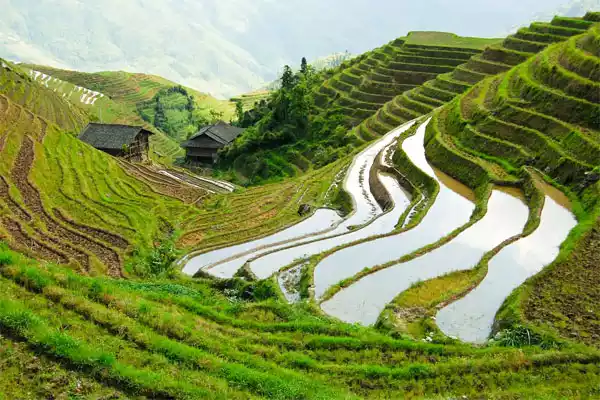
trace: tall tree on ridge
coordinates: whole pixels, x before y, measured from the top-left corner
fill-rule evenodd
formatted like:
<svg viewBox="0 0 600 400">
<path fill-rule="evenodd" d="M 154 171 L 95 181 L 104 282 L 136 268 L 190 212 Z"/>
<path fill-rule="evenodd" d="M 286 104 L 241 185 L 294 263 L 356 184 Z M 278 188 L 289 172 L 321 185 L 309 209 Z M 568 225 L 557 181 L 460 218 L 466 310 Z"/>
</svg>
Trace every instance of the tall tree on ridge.
<svg viewBox="0 0 600 400">
<path fill-rule="evenodd" d="M 300 72 L 305 75 L 308 70 L 308 65 L 307 61 L 305 57 L 302 57 L 301 63 L 301 67 Z"/>
</svg>

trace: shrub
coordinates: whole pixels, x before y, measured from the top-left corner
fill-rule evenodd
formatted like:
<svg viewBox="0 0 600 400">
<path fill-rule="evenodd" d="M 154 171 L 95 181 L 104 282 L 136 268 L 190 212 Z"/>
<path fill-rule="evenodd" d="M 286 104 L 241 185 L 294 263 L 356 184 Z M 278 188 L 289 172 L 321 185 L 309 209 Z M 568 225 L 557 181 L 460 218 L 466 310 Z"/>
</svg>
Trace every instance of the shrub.
<svg viewBox="0 0 600 400">
<path fill-rule="evenodd" d="M 15 258 L 12 254 L 8 253 L 0 253 L 0 267 L 3 266 L 11 265 L 15 263 Z"/>
</svg>

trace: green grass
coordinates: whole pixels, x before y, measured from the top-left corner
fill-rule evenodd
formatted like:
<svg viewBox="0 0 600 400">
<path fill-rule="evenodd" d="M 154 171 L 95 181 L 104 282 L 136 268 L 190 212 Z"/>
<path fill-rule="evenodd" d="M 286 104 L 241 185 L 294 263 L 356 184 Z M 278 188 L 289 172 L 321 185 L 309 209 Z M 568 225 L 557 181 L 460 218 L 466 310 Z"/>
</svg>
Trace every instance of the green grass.
<svg viewBox="0 0 600 400">
<path fill-rule="evenodd" d="M 485 44 L 497 43 L 499 40 L 479 40 L 475 38 L 460 38 L 454 35 L 433 33 L 429 39 L 426 33 L 416 33 L 410 36 L 421 37 L 418 45 L 398 39 L 372 51 L 342 63 L 338 68 L 320 73 L 318 77 L 321 81 L 310 94 L 308 120 L 313 128 L 310 133 L 294 132 L 286 135 L 287 140 L 281 139 L 281 130 L 285 131 L 294 127 L 279 126 L 276 122 L 265 124 L 273 132 L 257 135 L 253 129 L 238 139 L 232 148 L 242 147 L 248 149 L 241 154 L 229 152 L 220 167 L 242 183 L 257 183 L 255 178 L 247 178 L 260 173 L 264 175 L 258 183 L 276 178 L 299 176 L 293 159 L 300 152 L 309 168 L 302 168 L 300 174 L 329 163 L 348 154 L 365 141 L 373 140 L 396 126 L 374 119 L 366 126 L 357 127 L 368 117 L 376 118 L 377 111 L 396 96 L 428 81 L 443 73 L 449 73 L 457 66 L 467 61 L 472 55 L 481 53 Z M 431 107 L 415 99 L 408 102 L 417 107 L 387 120 L 404 121 L 431 111 Z M 358 134 L 341 135 L 342 131 L 350 132 L 355 128 Z M 335 122 L 335 129 L 328 127 Z"/>
<path fill-rule="evenodd" d="M 352 327 L 320 316 L 305 306 L 292 307 L 277 300 L 243 297 L 255 290 L 241 282 L 225 286 L 210 281 L 177 279 L 166 281 L 122 281 L 105 278 L 82 277 L 60 267 L 40 265 L 13 254 L 13 262 L 0 268 L 0 323 L 11 346 L 25 346 L 23 351 L 38 354 L 51 371 L 76 370 L 85 372 L 84 389 L 89 393 L 123 392 L 128 396 L 188 398 L 246 398 L 250 397 L 322 399 L 363 397 L 367 398 L 408 396 L 413 398 L 428 397 L 443 392 L 469 396 L 484 393 L 492 397 L 502 392 L 525 393 L 533 388 L 555 394 L 567 390 L 583 395 L 594 393 L 594 385 L 576 385 L 577 379 L 584 370 L 591 382 L 596 376 L 595 362 L 599 356 L 594 350 L 566 348 L 560 353 L 534 348 L 515 350 L 499 347 L 481 349 L 455 344 L 441 345 L 394 339 L 372 329 Z M 41 391 L 40 382 L 35 380 L 24 381 L 21 391 Z M 565 387 L 548 386 L 540 377 L 560 377 Z M 226 298 L 219 287 L 230 287 Z M 3 362 L 7 353 L 3 352 L 0 358 Z"/>
<path fill-rule="evenodd" d="M 450 47 L 475 49 L 479 49 L 481 50 L 490 45 L 496 44 L 502 42 L 501 38 L 496 39 L 494 38 L 490 39 L 473 37 L 462 37 L 451 33 L 443 32 L 435 32 L 418 31 L 414 32 L 410 32 L 405 39 L 407 44 Z"/>
<path fill-rule="evenodd" d="M 438 33 L 414 33 L 324 73 L 315 118 L 338 106 L 343 146 L 335 146 L 326 138 L 305 138 L 259 155 L 271 167 L 290 177 L 226 194 L 207 195 L 204 191 L 181 186 L 145 166 L 120 162 L 78 141 L 72 133 L 101 109 L 112 118 L 134 118 L 133 107 L 152 98 L 169 83 L 155 77 L 117 73 L 80 74 L 62 70 L 64 81 L 77 81 L 113 93 L 94 107 L 75 107 L 16 70 L 3 72 L 0 82 L 0 349 L 0 398 L 99 398 L 113 395 L 125 398 L 273 398 L 277 399 L 394 398 L 597 398 L 600 379 L 598 267 L 600 188 L 598 164 L 600 133 L 595 123 L 598 57 L 585 51 L 594 46 L 597 30 L 568 39 L 589 22 L 560 18 L 521 34 L 561 36 L 567 41 L 546 48 L 546 42 L 531 42 L 546 49 L 541 54 L 509 52 L 499 43 Z M 562 247 L 558 260 L 513 293 L 497 316 L 502 339 L 476 348 L 442 336 L 431 317 L 439 307 L 464 295 L 486 275 L 487 262 L 502 246 L 487 254 L 476 268 L 419 283 L 403 293 L 384 311 L 376 328 L 348 325 L 325 316 L 311 300 L 292 305 L 285 303 L 274 278 L 263 281 L 192 279 L 180 276 L 171 263 L 185 252 L 210 250 L 269 235 L 299 221 L 299 204 L 329 205 L 349 212 L 343 191 L 324 196 L 333 181 L 362 147 L 402 122 L 430 112 L 439 105 L 426 134 L 426 154 L 432 164 L 477 191 L 477 207 L 470 225 L 483 216 L 492 183 L 521 187 L 531 212 L 524 234 L 538 227 L 542 193 L 537 184 L 541 178 L 568 195 L 579 222 Z M 410 163 L 403 152 L 397 150 L 393 160 L 417 207 L 405 230 L 419 223 L 435 199 L 439 187 Z M 314 265 L 324 254 L 314 257 L 302 274 L 301 291 L 307 299 Z M 401 260 L 409 259 L 449 242 L 467 226 Z M 166 136 L 157 135 L 165 159 L 178 156 Z M 236 160 L 235 173 L 252 174 L 247 157 Z M 327 296 L 369 273 L 365 271 L 333 288 Z M 465 61 L 459 69 L 438 68 L 449 60 Z M 168 97 L 166 102 L 174 109 L 182 108 L 182 98 Z M 51 81 L 58 90 L 73 90 L 66 82 Z M 263 95 L 241 97 L 248 104 Z"/>
</svg>

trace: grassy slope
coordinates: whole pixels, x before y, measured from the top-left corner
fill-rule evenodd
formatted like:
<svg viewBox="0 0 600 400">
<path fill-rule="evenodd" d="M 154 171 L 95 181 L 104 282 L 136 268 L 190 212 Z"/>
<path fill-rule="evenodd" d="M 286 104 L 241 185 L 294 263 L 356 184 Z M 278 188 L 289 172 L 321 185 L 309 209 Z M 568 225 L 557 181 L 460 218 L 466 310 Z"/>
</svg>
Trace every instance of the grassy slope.
<svg viewBox="0 0 600 400">
<path fill-rule="evenodd" d="M 577 395 L 594 397 L 600 371 L 597 366 L 598 352 L 589 349 L 565 348 L 560 352 L 530 348 L 525 350 L 501 348 L 478 349 L 468 346 L 430 344 L 394 339 L 367 328 L 352 327 L 314 314 L 311 309 L 303 306 L 293 307 L 265 297 L 274 291 L 270 281 L 258 284 L 194 280 L 147 281 L 143 282 L 81 277 L 62 268 L 39 265 L 2 249 L 0 253 L 0 325 L 9 341 L 19 340 L 36 353 L 52 360 L 51 369 L 71 368 L 86 371 L 86 393 L 108 392 L 113 388 L 131 396 L 182 398 L 271 398 L 275 399 L 396 398 L 415 398 L 443 396 L 485 396 L 491 398 L 552 398 Z M 6 397 L 17 391 L 44 392 L 38 380 L 31 380 L 19 388 L 4 385 Z M 228 288 L 227 297 L 220 293 L 224 286 Z M 14 381 L 14 374 L 5 378 Z M 587 380 L 579 379 L 584 372 Z"/>
<path fill-rule="evenodd" d="M 120 276 L 122 263 L 134 248 L 142 252 L 150 246 L 162 228 L 158 215 L 176 223 L 180 216 L 193 209 L 178 198 L 161 196 L 159 190 L 189 201 L 204 195 L 204 191 L 181 187 L 178 192 L 172 182 L 165 181 L 162 186 L 173 191 L 164 191 L 159 182 L 142 181 L 133 177 L 113 158 L 88 146 L 50 122 L 19 106 L 8 97 L 1 96 L 2 108 L 0 119 L 2 160 L 0 164 L 2 179 L 2 231 L 14 247 L 29 254 L 55 261 L 70 262 L 76 268 L 92 273 L 108 272 Z"/>
<path fill-rule="evenodd" d="M 450 34 L 434 32 L 415 32 L 407 38 L 409 45 L 413 39 L 416 46 L 427 40 L 431 40 L 439 46 L 444 47 L 448 46 L 447 40 L 454 40 L 466 47 L 473 45 L 487 45 L 483 53 L 474 55 L 452 71 L 441 75 L 397 96 L 387 103 L 373 116 L 361 124 L 360 130 L 366 138 L 376 137 L 385 133 L 392 126 L 428 113 L 466 91 L 475 84 L 488 77 L 507 71 L 512 67 L 526 60 L 552 43 L 566 40 L 570 37 L 584 33 L 593 22 L 577 18 L 565 18 L 557 17 L 550 23 L 534 23 L 528 28 L 524 28 L 500 42 L 492 38 L 487 42 L 473 38 L 455 38 Z M 522 36 L 530 32 L 532 33 L 523 44 Z"/>
<path fill-rule="evenodd" d="M 138 281 L 76 275 L 71 269 L 30 261 L 0 246 L 0 347 L 15 350 L 0 352 L 0 395 L 11 399 L 29 393 L 45 397 L 54 388 L 48 380 L 26 379 L 18 362 L 29 363 L 66 381 L 54 394 L 95 397 L 111 394 L 157 398 L 288 398 L 325 399 L 362 397 L 369 398 L 433 398 L 437 397 L 548 398 L 598 397 L 600 353 L 595 349 L 569 343 L 555 343 L 560 349 L 544 350 L 539 347 L 512 349 L 493 346 L 480 349 L 441 340 L 439 345 L 403 340 L 366 328 L 355 327 L 330 320 L 307 305 L 284 305 L 273 282 L 210 281 L 182 279 Z M 34 112 L 47 113 L 47 109 L 29 104 L 25 87 L 42 88 L 21 80 L 0 99 L 0 141 L 3 151 L 1 176 L 7 180 L 10 195 L 2 196 L 0 221 L 17 220 L 31 237 L 58 237 L 58 212 L 44 218 L 14 166 L 28 166 L 27 162 L 14 162 L 32 142 L 35 159 L 28 179 L 41 190 L 44 208 L 59 208 L 81 223 L 103 224 L 114 218 L 110 228 L 138 244 L 151 238 L 150 230 L 160 227 L 155 215 L 183 219 L 180 246 L 203 249 L 216 247 L 277 229 L 297 219 L 298 201 L 321 204 L 330 180 L 343 166 L 344 160 L 291 181 L 207 199 L 200 209 L 155 193 L 151 188 L 169 186 L 157 176 L 120 163 L 80 143 L 50 123 L 18 107 L 15 99 L 24 99 Z M 535 323 L 547 318 L 564 335 L 573 320 L 584 326 L 577 331 L 594 333 L 596 313 L 585 314 L 590 323 L 578 318 L 583 310 L 596 305 L 595 283 L 598 183 L 587 184 L 576 165 L 590 166 L 598 133 L 590 123 L 590 107 L 563 114 L 570 119 L 566 133 L 562 122 L 538 129 L 558 135 L 546 140 L 576 162 L 552 164 L 556 159 L 540 157 L 536 164 L 573 195 L 581 223 L 565 248 L 561 259 L 514 298 L 508 311 L 522 311 Z M 428 155 L 439 154 L 438 163 L 474 187 L 483 179 L 519 180 L 523 159 L 515 155 L 504 159 L 501 153 L 488 154 L 484 150 L 515 148 L 514 141 L 504 139 L 504 146 L 473 147 L 465 122 L 483 130 L 493 117 L 525 123 L 522 110 L 534 115 L 550 111 L 539 86 L 557 84 L 551 95 L 577 88 L 556 77 L 550 80 L 543 73 L 545 59 L 552 66 L 568 48 L 561 44 L 494 80 L 486 80 L 445 108 L 436 118 L 438 132 L 429 131 Z M 597 73 L 597 57 L 577 55 L 563 60 L 575 74 Z M 574 40 L 585 54 L 597 46 L 595 30 Z M 415 301 L 415 289 L 401 300 L 405 306 L 428 306 L 440 300 L 433 296 Z M 61 98 L 48 95 L 50 106 L 69 115 Z M 423 285 L 431 287 L 469 281 L 462 276 Z M 94 252 L 95 245 L 65 247 L 72 252 Z M 0 230 L 0 235 L 10 242 L 8 227 L 16 226 L 9 223 Z M 143 232 L 135 235 L 126 229 L 136 222 Z M 575 285 L 582 295 L 570 303 Z M 564 327 L 553 318 L 560 314 L 567 322 Z M 92 253 L 93 265 L 101 271 L 102 265 Z M 124 169 L 141 176 L 142 181 L 125 174 Z M 516 92 L 528 99 L 529 103 L 518 102 Z M 68 385 L 80 378 L 82 389 Z M 544 143 L 516 143 L 519 148 Z M 580 273 L 588 273 L 589 280 L 581 281 Z M 592 146 L 573 146 L 581 140 Z M 57 184 L 56 175 L 68 177 Z M 560 287 L 561 297 L 551 296 Z M 128 216 L 133 220 L 113 223 Z M 580 96 L 594 95 L 585 89 Z M 126 208 L 125 216 L 115 211 Z"/>
<path fill-rule="evenodd" d="M 248 111 L 254 107 L 256 103 L 260 102 L 262 100 L 267 100 L 271 92 L 267 90 L 260 90 L 244 94 L 231 98 L 230 101 L 235 103 L 237 102 L 241 102 L 243 107 L 244 111 Z"/>
<path fill-rule="evenodd" d="M 89 89 L 103 94 L 108 97 L 101 98 L 92 105 L 82 104 L 76 93 L 73 100 L 89 112 L 94 119 L 109 123 L 119 123 L 143 125 L 158 133 L 152 138 L 151 143 L 154 155 L 160 162 L 171 163 L 175 158 L 183 156 L 183 151 L 176 142 L 143 121 L 137 112 L 137 106 L 152 99 L 161 90 L 175 86 L 178 84 L 157 76 L 122 72 L 109 72 L 87 73 L 57 69 L 49 67 L 36 65 L 24 65 L 22 67 L 41 72 L 63 82 L 49 81 L 49 87 L 56 88 L 59 93 L 72 93 L 72 88 L 69 84 Z M 227 122 L 233 115 L 233 104 L 229 102 L 218 100 L 211 96 L 192 89 L 186 88 L 195 98 L 200 114 L 209 117 L 209 111 L 213 109 L 223 113 L 223 117 Z"/>
<path fill-rule="evenodd" d="M 86 122 L 85 113 L 48 88 L 31 79 L 26 74 L 2 68 L 3 91 L 0 95 L 0 142 L 2 177 L 2 227 L 0 233 L 14 248 L 36 257 L 72 264 L 73 268 L 95 273 L 121 274 L 123 265 L 128 266 L 127 273 L 137 272 L 129 263 L 148 256 L 154 241 L 165 239 L 165 220 L 178 231 L 180 247 L 203 248 L 267 233 L 298 221 L 299 200 L 318 207 L 325 202 L 324 195 L 334 177 L 347 161 L 343 160 L 324 169 L 289 182 L 209 198 L 204 190 L 184 185 L 145 166 L 119 161 L 86 145 L 64 131 L 57 123 L 67 128 L 74 124 L 73 134 Z M 255 215 L 253 219 L 241 223 L 240 216 Z"/>
</svg>

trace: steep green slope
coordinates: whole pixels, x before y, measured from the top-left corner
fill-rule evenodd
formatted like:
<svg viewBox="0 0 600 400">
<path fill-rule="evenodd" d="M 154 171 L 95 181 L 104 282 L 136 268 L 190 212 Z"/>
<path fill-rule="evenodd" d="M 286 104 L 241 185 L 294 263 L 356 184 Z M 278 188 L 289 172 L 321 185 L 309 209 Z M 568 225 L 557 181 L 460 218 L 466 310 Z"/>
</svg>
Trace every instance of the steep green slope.
<svg viewBox="0 0 600 400">
<path fill-rule="evenodd" d="M 25 69 L 1 59 L 0 60 L 0 93 L 11 98 L 17 104 L 27 108 L 35 108 L 42 117 L 57 124 L 65 130 L 77 133 L 87 122 L 88 116 L 80 109 L 73 105 L 60 94 L 56 93 L 51 89 L 42 85 L 36 84 Z"/>
<path fill-rule="evenodd" d="M 0 205 L 0 235 L 11 247 L 36 258 L 68 264 L 78 271 L 96 274 L 107 273 L 118 276 L 123 273 L 144 275 L 153 272 L 153 268 L 169 267 L 175 253 L 171 248 L 175 239 L 180 238 L 181 247 L 208 246 L 223 240 L 232 240 L 232 231 L 239 239 L 273 231 L 300 219 L 297 213 L 300 201 L 316 206 L 323 205 L 325 193 L 334 177 L 344 165 L 343 161 L 297 180 L 269 187 L 227 195 L 216 195 L 210 200 L 208 190 L 216 190 L 196 179 L 191 186 L 163 173 L 156 168 L 117 160 L 79 141 L 75 136 L 89 117 L 84 111 L 56 93 L 50 85 L 41 84 L 16 67 L 5 64 L 1 71 L 3 79 L 3 91 L 0 95 Z M 256 215 L 244 228 L 239 222 L 238 211 L 243 215 Z M 110 107 L 116 103 L 99 97 L 104 102 L 86 105 Z M 71 133 L 63 130 L 73 126 Z"/>
<path fill-rule="evenodd" d="M 522 28 L 515 34 L 508 37 L 501 43 L 490 46 L 481 54 L 475 55 L 449 73 L 442 74 L 435 78 L 395 98 L 378 111 L 377 115 L 364 123 L 360 127 L 359 132 L 366 137 L 375 137 L 386 133 L 390 125 L 398 124 L 430 112 L 464 92 L 478 82 L 486 78 L 506 71 L 537 53 L 553 43 L 564 41 L 570 37 L 584 33 L 592 24 L 595 14 L 589 12 L 584 19 L 556 17 L 549 23 L 532 23 L 529 28 Z M 378 121 L 388 124 L 382 126 Z"/>
<path fill-rule="evenodd" d="M 596 13 L 589 13 L 583 18 L 556 17 L 549 23 L 534 23 L 501 41 L 492 39 L 466 38 L 439 32 L 414 32 L 387 45 L 346 62 L 325 76 L 324 82 L 316 87 L 308 98 L 309 108 L 309 122 L 316 127 L 305 132 L 282 133 L 284 122 L 265 122 L 258 127 L 259 134 L 252 129 L 224 154 L 223 168 L 245 166 L 237 173 L 246 176 L 261 173 L 261 180 L 249 180 L 254 183 L 277 176 L 293 175 L 313 166 L 319 167 L 410 120 L 426 114 L 443 105 L 487 77 L 501 73 L 526 60 L 549 45 L 583 33 L 594 21 Z M 270 108 L 268 104 L 262 113 L 268 115 Z"/>
<path fill-rule="evenodd" d="M 144 167 L 119 162 L 111 157 L 88 146 L 49 121 L 22 107 L 4 95 L 0 95 L 0 137 L 2 210 L 0 233 L 14 248 L 32 256 L 71 265 L 77 270 L 93 273 L 107 272 L 113 275 L 121 275 L 123 262 L 135 251 L 142 254 L 152 247 L 153 241 L 167 235 L 161 217 L 176 224 L 178 219 L 193 211 L 193 207 L 185 205 L 183 201 L 193 202 L 207 193 L 203 190 L 187 187 L 165 177 L 156 177 Z"/>
<path fill-rule="evenodd" d="M 507 326 L 528 323 L 540 329 L 569 338 L 599 345 L 597 308 L 600 301 L 596 288 L 599 283 L 598 234 L 600 227 L 600 77 L 600 24 L 595 24 L 585 33 L 553 45 L 503 74 L 486 79 L 439 111 L 429 133 L 428 153 L 435 165 L 452 170 L 451 165 L 445 165 L 451 158 L 443 155 L 452 152 L 483 166 L 503 170 L 506 175 L 520 178 L 525 168 L 535 168 L 544 178 L 569 195 L 579 224 L 572 232 L 563 246 L 559 258 L 541 273 L 529 281 L 511 297 L 498 317 L 500 324 Z M 589 13 L 585 19 L 599 21 L 600 14 Z M 568 24 L 582 24 L 571 19 Z M 568 20 L 556 19 L 564 25 Z M 455 176 L 464 180 L 466 176 Z"/>
<path fill-rule="evenodd" d="M 122 397 L 126 398 L 219 399 L 488 398 L 511 399 L 597 398 L 600 379 L 600 354 L 597 348 L 555 338 L 555 333 L 598 346 L 598 240 L 600 209 L 598 102 L 600 29 L 596 24 L 585 33 L 556 44 L 499 75 L 482 80 L 436 112 L 427 136 L 427 152 L 431 162 L 467 183 L 490 179 L 518 185 L 525 182 L 525 169 L 536 170 L 571 196 L 580 224 L 570 236 L 558 261 L 513 296 L 499 317 L 506 326 L 526 323 L 523 341 L 491 343 L 482 348 L 461 344 L 437 334 L 429 344 L 370 328 L 348 325 L 326 317 L 310 303 L 287 305 L 274 278 L 264 281 L 188 279 L 165 273 L 176 254 L 173 241 L 185 249 L 210 249 L 270 233 L 299 220 L 298 208 L 302 203 L 317 206 L 332 203 L 329 186 L 351 159 L 343 154 L 322 168 L 282 182 L 209 197 L 203 191 L 181 184 L 148 168 L 116 160 L 85 145 L 63 129 L 72 124 L 74 132 L 88 117 L 58 94 L 17 71 L 4 67 L 0 105 L 0 360 L 0 398 Z M 402 52 L 431 63 L 430 46 L 404 43 Z M 355 118 L 352 105 L 338 105 L 341 95 L 322 99 L 336 106 L 341 123 Z M 371 58 L 378 75 L 393 64 L 389 47 Z M 354 89 L 371 79 L 366 76 L 344 96 L 364 96 Z M 331 83 L 350 67 L 346 65 L 327 77 Z M 353 136 L 351 143 L 359 147 L 363 141 Z M 580 20 L 563 20 L 563 24 L 581 24 Z M 32 261 L 14 250 L 38 259 Z M 124 273 L 120 264 L 128 260 Z"/>
</svg>

